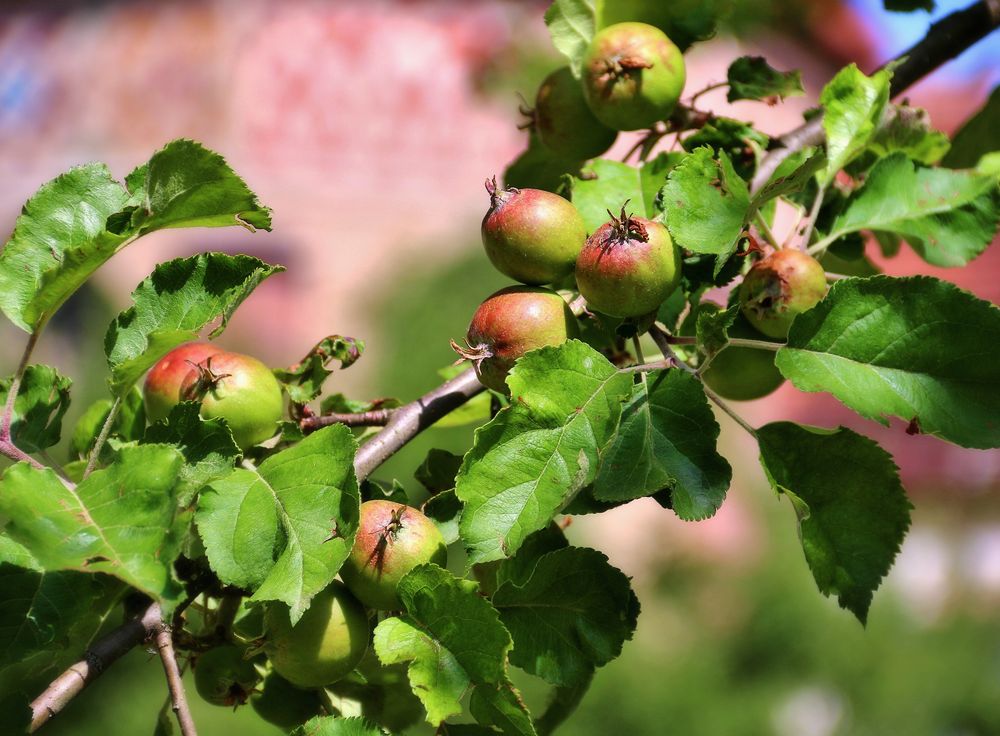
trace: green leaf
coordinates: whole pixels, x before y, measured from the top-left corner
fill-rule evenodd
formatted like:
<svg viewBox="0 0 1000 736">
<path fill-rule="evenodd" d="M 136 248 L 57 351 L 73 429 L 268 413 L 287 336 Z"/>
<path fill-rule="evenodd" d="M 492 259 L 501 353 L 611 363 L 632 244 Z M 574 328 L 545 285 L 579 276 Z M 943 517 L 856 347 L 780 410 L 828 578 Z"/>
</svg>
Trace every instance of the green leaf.
<svg viewBox="0 0 1000 736">
<path fill-rule="evenodd" d="M 430 498 L 422 507 L 422 512 L 436 524 L 444 539 L 445 544 L 449 545 L 455 542 L 460 538 L 459 525 L 462 509 L 462 505 L 452 489 L 438 493 Z"/>
<path fill-rule="evenodd" d="M 339 361 L 342 369 L 346 369 L 359 359 L 364 349 L 364 343 L 354 338 L 332 335 L 324 338 L 312 348 L 300 362 L 286 370 L 274 370 L 275 375 L 285 388 L 292 402 L 302 404 L 308 403 L 320 395 L 323 384 L 333 371 L 327 367 L 333 361 Z"/>
<path fill-rule="evenodd" d="M 827 391 L 862 416 L 886 423 L 891 415 L 916 424 L 914 428 L 969 448 L 1000 448 L 1000 355 L 994 347 L 1000 343 L 1000 309 L 947 282 L 928 277 L 895 278 L 880 276 L 864 279 L 846 279 L 835 283 L 825 299 L 793 321 L 786 346 L 776 353 L 776 366 L 802 391 Z"/>
<path fill-rule="evenodd" d="M 897 469 L 890 455 L 871 440 L 848 429 L 827 430 L 800 426 L 789 422 L 767 424 L 757 431 L 762 463 L 773 489 L 790 497 L 799 520 L 801 541 L 807 561 L 821 592 L 825 595 L 837 594 L 840 606 L 849 609 L 864 623 L 875 590 L 891 566 L 910 523 L 910 505 L 900 482 Z"/>
<path fill-rule="evenodd" d="M 36 331 L 98 267 L 126 243 L 126 236 L 108 232 L 106 226 L 108 218 L 125 207 L 130 196 L 124 187 L 113 179 L 106 165 L 94 163 L 74 168 L 45 184 L 26 202 L 10 239 L 0 254 L 0 309 L 20 328 L 29 332 Z"/>
<path fill-rule="evenodd" d="M 941 162 L 944 166 L 955 168 L 974 168 L 984 156 L 1000 149 L 1000 144 L 996 139 L 996 132 L 1000 127 L 1000 85 L 992 91 L 989 98 L 982 108 L 962 126 L 953 137 L 950 150 Z"/>
<path fill-rule="evenodd" d="M 422 485 L 432 494 L 455 488 L 455 478 L 461 466 L 463 457 L 439 448 L 431 448 L 424 461 L 416 471 L 414 477 Z"/>
<path fill-rule="evenodd" d="M 844 212 L 835 220 L 829 234 L 816 247 L 821 247 L 849 233 L 867 230 L 896 233 L 901 236 L 929 263 L 940 266 L 960 266 L 975 258 L 990 244 L 1000 222 L 1000 191 L 995 178 L 967 170 L 956 171 L 940 168 L 918 168 L 902 154 L 894 154 L 878 163 L 872 170 L 864 187 L 851 197 Z"/>
<path fill-rule="evenodd" d="M 171 566 L 178 553 L 185 518 L 178 515 L 174 491 L 183 458 L 175 448 L 160 445 L 124 446 L 112 466 L 96 471 L 74 488 L 68 487 L 49 469 L 38 470 L 25 463 L 18 463 L 8 469 L 0 482 L 0 512 L 9 518 L 6 533 L 26 548 L 46 571 L 71 570 L 115 576 L 157 600 L 170 602 L 180 591 L 171 576 Z"/>
<path fill-rule="evenodd" d="M 738 175 L 747 179 L 751 178 L 756 167 L 758 158 L 767 149 L 769 137 L 754 128 L 750 123 L 726 117 L 714 117 L 702 127 L 684 139 L 681 144 L 685 151 L 693 151 L 702 146 L 710 146 L 717 156 L 720 152 L 726 152 L 733 164 L 733 169 Z"/>
<path fill-rule="evenodd" d="M 723 0 L 673 0 L 666 2 L 659 0 L 598 0 L 599 29 L 619 22 L 636 21 L 659 27 L 683 51 L 696 42 L 714 37 L 719 19 L 731 5 Z"/>
<path fill-rule="evenodd" d="M 537 560 L 529 578 L 522 582 L 506 578 L 504 568 L 510 561 L 501 564 L 499 578 L 502 582 L 491 600 L 500 613 L 500 619 L 511 633 L 514 644 L 510 657 L 512 663 L 556 685 L 571 685 L 589 679 L 595 667 L 604 665 L 619 655 L 624 642 L 632 637 L 636 624 L 639 605 L 626 576 L 608 563 L 607 556 L 595 550 L 575 547 L 568 547 L 542 555 Z"/>
<path fill-rule="evenodd" d="M 825 166 L 826 158 L 823 153 L 812 147 L 807 147 L 792 154 L 781 163 L 767 182 L 753 198 L 751 202 L 751 207 L 756 210 L 761 208 L 764 204 L 778 197 L 802 190 L 813 176 Z"/>
<path fill-rule="evenodd" d="M 112 577 L 68 571 L 44 572 L 37 569 L 25 569 L 23 555 L 11 552 L 12 540 L 0 536 L 0 587 L 3 591 L 3 602 L 0 606 L 0 691 L 6 695 L 20 689 L 30 688 L 29 696 L 35 697 L 46 684 L 82 654 L 117 605 L 126 588 Z M 4 711 L 4 724 L 9 726 L 9 712 Z"/>
<path fill-rule="evenodd" d="M 733 252 L 750 214 L 750 200 L 747 185 L 734 171 L 730 159 L 724 151 L 720 151 L 718 162 L 713 157 L 713 150 L 707 146 L 696 149 L 671 171 L 662 193 L 666 224 L 678 246 L 697 253 L 726 254 Z"/>
<path fill-rule="evenodd" d="M 911 159 L 926 165 L 936 164 L 947 152 L 951 144 L 947 135 L 932 128 L 928 114 L 925 109 L 889 103 L 879 128 L 868 147 L 879 156 L 885 157 L 895 152 L 902 152 Z"/>
<path fill-rule="evenodd" d="M 328 716 L 317 716 L 291 731 L 291 736 L 384 736 L 385 732 L 380 728 L 366 719 L 359 717 L 348 718 Z"/>
<path fill-rule="evenodd" d="M 796 70 L 787 72 L 781 72 L 771 67 L 762 56 L 743 56 L 732 62 L 728 69 L 727 78 L 729 85 L 727 99 L 730 103 L 739 100 L 762 100 L 775 97 L 782 100 L 786 97 L 795 96 L 804 94 L 800 72 Z"/>
<path fill-rule="evenodd" d="M 349 427 L 334 425 L 315 432 L 295 446 L 269 457 L 254 471 L 238 467 L 229 475 L 213 482 L 200 493 L 196 521 L 211 568 L 224 583 L 254 590 L 253 601 L 277 600 L 288 604 L 293 626 L 309 606 L 311 599 L 331 582 L 351 550 L 359 519 L 359 490 L 352 466 L 356 443 Z"/>
<path fill-rule="evenodd" d="M 139 207 L 132 216 L 132 225 L 142 234 L 165 228 L 188 227 L 216 227 L 241 225 L 251 230 L 258 229 L 271 230 L 270 210 L 262 205 L 245 183 L 229 166 L 223 157 L 194 141 L 178 138 L 153 155 L 149 162 L 131 173 L 128 179 L 131 191 L 137 191 L 130 185 L 141 182 Z"/>
<path fill-rule="evenodd" d="M 60 375 L 54 368 L 43 365 L 28 365 L 25 370 L 15 402 L 11 430 L 12 439 L 17 447 L 27 453 L 34 453 L 48 448 L 60 442 L 62 421 L 70 403 L 71 380 Z M 0 405 L 5 407 L 12 379 L 0 379 Z"/>
<path fill-rule="evenodd" d="M 506 736 L 535 736 L 536 733 L 533 722 L 520 694 L 511 682 L 508 680 L 498 685 L 480 685 L 474 689 L 470 698 L 469 709 L 473 717 L 482 724 L 488 724 L 497 728 Z"/>
<path fill-rule="evenodd" d="M 469 688 L 484 685 L 498 686 L 506 681 L 506 656 L 511 647 L 510 635 L 500 622 L 497 611 L 479 594 L 476 584 L 458 578 L 436 565 L 426 564 L 415 568 L 400 581 L 397 589 L 407 614 L 382 620 L 374 631 L 374 647 L 380 661 L 386 665 L 410 661 L 408 673 L 412 689 L 425 705 L 428 723 L 435 725 L 462 711 L 460 700 Z"/>
<path fill-rule="evenodd" d="M 132 295 L 134 305 L 118 315 L 109 327 L 105 340 L 105 350 L 112 373 L 111 384 L 113 392 L 120 393 L 136 382 L 142 374 L 173 348 L 185 342 L 198 338 L 200 331 L 212 322 L 221 321 L 208 335 L 213 338 L 222 333 L 234 311 L 264 279 L 284 269 L 245 255 L 231 256 L 219 253 L 205 253 L 195 256 L 173 260 L 158 265 L 150 276 L 137 286 Z"/>
<path fill-rule="evenodd" d="M 595 0 L 554 0 L 545 13 L 544 18 L 555 48 L 567 57 L 574 76 L 579 77 L 582 65 L 582 59 L 595 32 L 596 22 Z"/>
<path fill-rule="evenodd" d="M 84 412 L 74 427 L 70 445 L 71 457 L 88 458 L 105 423 L 112 407 L 112 401 L 108 399 L 100 399 L 91 404 Z M 123 398 L 112 426 L 110 437 L 117 438 L 127 442 L 134 442 L 142 439 L 146 428 L 146 419 L 142 393 L 138 388 L 134 387 Z M 102 451 L 100 461 L 105 464 L 110 461 L 113 453 L 106 445 Z"/>
<path fill-rule="evenodd" d="M 537 718 L 535 722 L 536 729 L 539 734 L 547 735 L 552 733 L 574 713 L 589 689 L 592 677 L 572 686 L 554 688 L 551 694 L 549 703 L 544 713 Z"/>
<path fill-rule="evenodd" d="M 476 431 L 474 446 L 467 454 L 456 481 L 456 494 L 465 505 L 460 530 L 472 563 L 483 562 L 514 554 L 528 534 L 544 527 L 597 473 L 600 449 L 613 437 L 621 412 L 621 403 L 631 392 L 632 376 L 620 373 L 606 358 L 581 342 L 572 339 L 563 345 L 530 352 L 518 361 L 507 380 L 513 395 L 512 403 L 487 424 Z"/>
<path fill-rule="evenodd" d="M 648 390 L 641 384 L 634 386 L 632 397 L 623 410 L 620 430 L 602 454 L 600 470 L 592 490 L 593 497 L 600 501 L 622 502 L 670 490 L 673 511 L 682 519 L 692 521 L 711 517 L 720 506 L 728 489 L 732 473 L 730 466 L 717 452 L 716 443 L 720 430 L 698 380 L 689 374 L 676 370 L 651 372 L 647 377 Z"/>
<path fill-rule="evenodd" d="M 661 212 L 656 200 L 669 172 L 685 156 L 677 153 L 662 153 L 637 168 L 624 163 L 603 159 L 594 160 L 579 177 L 572 178 L 572 201 L 584 220 L 588 232 L 592 233 L 609 220 L 609 210 L 616 214 L 627 201 L 630 214 L 651 220 Z"/>
<path fill-rule="evenodd" d="M 735 305 L 725 310 L 717 309 L 710 303 L 704 303 L 710 308 L 702 308 L 697 311 L 696 326 L 697 349 L 707 357 L 713 356 L 724 348 L 729 342 L 728 330 L 733 324 L 739 313 L 739 307 Z"/>
<path fill-rule="evenodd" d="M 158 422 L 149 428 L 145 436 L 145 443 L 159 443 L 175 445 L 184 455 L 185 463 L 180 472 L 177 491 L 178 503 L 186 507 L 202 487 L 229 474 L 236 460 L 241 454 L 225 421 L 220 418 L 205 420 L 199 416 L 200 408 L 198 402 L 182 402 L 172 408 L 166 422 Z"/>
<path fill-rule="evenodd" d="M 828 161 L 826 171 L 822 178 L 828 184 L 847 163 L 865 150 L 878 128 L 889 100 L 891 72 L 882 69 L 869 77 L 863 74 L 854 63 L 840 71 L 822 90 L 820 101 L 824 109 L 823 126 L 826 133 Z"/>
</svg>

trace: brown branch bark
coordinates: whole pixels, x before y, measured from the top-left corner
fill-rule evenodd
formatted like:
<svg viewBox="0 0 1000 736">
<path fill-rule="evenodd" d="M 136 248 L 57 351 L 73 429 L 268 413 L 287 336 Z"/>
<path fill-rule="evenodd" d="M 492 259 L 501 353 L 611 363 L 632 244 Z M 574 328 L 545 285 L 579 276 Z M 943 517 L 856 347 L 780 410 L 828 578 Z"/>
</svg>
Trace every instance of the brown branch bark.
<svg viewBox="0 0 1000 736">
<path fill-rule="evenodd" d="M 331 413 L 303 418 L 300 422 L 300 428 L 307 433 L 335 424 L 343 424 L 350 427 L 384 426 L 389 423 L 396 409 L 377 409 L 364 412 L 352 413 Z"/>
<path fill-rule="evenodd" d="M 182 736 L 197 736 L 197 731 L 187 702 L 181 673 L 176 659 L 171 632 L 168 626 L 161 626 L 155 637 L 156 645 L 164 670 L 171 698 L 172 708 L 179 724 Z"/>
<path fill-rule="evenodd" d="M 469 368 L 417 400 L 393 410 L 392 417 L 385 427 L 359 448 L 355 458 L 355 471 L 359 480 L 363 479 L 422 431 L 484 390 L 473 369 Z"/>
<path fill-rule="evenodd" d="M 959 55 L 1000 26 L 1000 0 L 981 0 L 968 7 L 947 16 L 932 25 L 923 39 L 890 63 L 899 62 L 894 71 L 890 89 L 892 97 L 896 97 L 919 80 L 949 60 Z M 761 189 L 781 163 L 794 153 L 806 147 L 821 144 L 825 137 L 821 115 L 776 139 L 780 147 L 773 149 L 763 158 L 751 183 L 751 192 L 756 193 Z"/>
<path fill-rule="evenodd" d="M 151 604 L 141 616 L 133 619 L 94 643 L 86 652 L 83 658 L 70 667 L 53 681 L 44 692 L 31 703 L 33 714 L 29 732 L 33 733 L 62 711 L 71 700 L 113 663 L 133 648 L 154 637 L 164 626 L 159 604 Z"/>
</svg>

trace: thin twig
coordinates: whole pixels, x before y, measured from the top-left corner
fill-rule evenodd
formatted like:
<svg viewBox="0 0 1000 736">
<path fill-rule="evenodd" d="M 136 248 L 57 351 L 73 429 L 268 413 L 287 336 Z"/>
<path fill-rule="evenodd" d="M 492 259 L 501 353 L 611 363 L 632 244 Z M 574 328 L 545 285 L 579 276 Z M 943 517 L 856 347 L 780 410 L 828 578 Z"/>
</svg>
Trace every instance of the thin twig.
<svg viewBox="0 0 1000 736">
<path fill-rule="evenodd" d="M 669 369 L 675 367 L 675 362 L 671 359 L 664 360 L 628 366 L 618 369 L 622 373 L 643 373 L 651 371 Z"/>
<path fill-rule="evenodd" d="M 73 698 L 117 660 L 132 649 L 155 635 L 163 626 L 162 615 L 159 604 L 153 603 L 140 616 L 131 620 L 91 645 L 82 659 L 71 666 L 54 680 L 31 704 L 33 715 L 29 731 L 33 733 L 64 709 Z"/>
<path fill-rule="evenodd" d="M 765 350 L 776 352 L 785 347 L 785 344 L 776 342 L 752 339 L 738 338 L 730 337 L 727 344 L 736 347 Z"/>
<path fill-rule="evenodd" d="M 350 427 L 385 426 L 391 420 L 394 409 L 378 409 L 364 412 L 352 413 L 331 413 L 303 418 L 300 422 L 300 428 L 306 433 L 335 424 L 343 424 Z"/>
<path fill-rule="evenodd" d="M 96 466 L 101 452 L 109 436 L 122 404 L 121 396 L 117 396 L 112 404 L 107 417 L 96 440 L 83 475 L 84 480 L 92 473 Z"/>
<path fill-rule="evenodd" d="M 197 736 L 197 730 L 187 702 L 181 673 L 174 650 L 172 636 L 170 628 L 166 626 L 161 626 L 155 637 L 156 647 L 162 662 L 172 702 L 172 708 L 179 724 L 182 736 Z"/>
<path fill-rule="evenodd" d="M 812 236 L 827 187 L 825 183 L 819 186 L 807 219 L 806 226 L 800 242 L 800 249 L 804 251 L 810 251 L 809 242 Z"/>
<path fill-rule="evenodd" d="M 30 464 L 37 469 L 44 469 L 44 465 L 17 447 L 13 441 L 12 432 L 13 419 L 16 401 L 24 374 L 37 341 L 38 336 L 37 332 L 31 332 L 8 390 L 2 416 L 0 416 L 0 453 L 16 462 L 22 461 Z"/>
<path fill-rule="evenodd" d="M 729 81 L 723 81 L 710 84 L 694 93 L 688 100 L 688 106 L 693 107 L 696 100 L 703 95 L 711 91 L 729 86 Z"/>
<path fill-rule="evenodd" d="M 755 429 L 726 403 L 723 399 L 703 382 L 702 386 L 706 396 L 752 436 L 756 438 L 757 434 Z"/>
<path fill-rule="evenodd" d="M 767 223 L 765 218 L 761 212 L 758 209 L 755 214 L 755 223 L 759 231 L 764 237 L 766 241 L 776 249 L 781 249 L 782 246 L 779 244 L 771 229 Z"/>
<path fill-rule="evenodd" d="M 960 54 L 996 29 L 1000 23 L 1000 0 L 981 0 L 967 8 L 950 14 L 932 25 L 923 39 L 894 60 L 890 64 L 898 63 L 894 70 L 890 91 L 892 97 L 897 97 L 914 83 L 946 62 Z M 822 116 L 818 115 L 803 125 L 777 139 L 778 148 L 773 149 L 762 159 L 753 178 L 750 192 L 755 194 L 764 186 L 784 160 L 801 149 L 821 144 L 824 140 Z"/>
<path fill-rule="evenodd" d="M 673 344 L 680 344 L 673 341 L 683 339 L 671 335 L 654 323 L 647 332 L 657 345 L 667 362 L 696 376 L 696 370 L 678 357 L 673 349 Z M 694 339 L 692 338 L 691 342 L 683 344 L 694 344 Z"/>
</svg>

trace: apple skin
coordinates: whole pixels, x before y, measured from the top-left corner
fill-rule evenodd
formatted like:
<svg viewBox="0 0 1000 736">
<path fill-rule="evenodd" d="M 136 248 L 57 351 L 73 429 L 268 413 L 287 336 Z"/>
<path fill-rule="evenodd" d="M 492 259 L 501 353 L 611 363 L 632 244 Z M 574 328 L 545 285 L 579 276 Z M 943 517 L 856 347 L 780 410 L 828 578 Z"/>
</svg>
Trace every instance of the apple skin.
<svg viewBox="0 0 1000 736">
<path fill-rule="evenodd" d="M 749 401 L 767 396 L 777 389 L 785 380 L 775 365 L 775 353 L 767 350 L 728 345 L 714 357 L 708 368 L 702 375 L 704 382 L 723 398 L 738 401 Z M 734 323 L 728 330 L 729 337 L 756 340 L 768 340 L 768 338 L 755 330 L 742 315 L 738 315 Z"/>
<path fill-rule="evenodd" d="M 754 264 L 744 278 L 738 293 L 742 312 L 753 327 L 761 333 L 772 338 L 784 340 L 795 317 L 816 305 L 827 293 L 827 281 L 823 267 L 815 258 L 797 249 L 786 248 L 775 252 Z"/>
<path fill-rule="evenodd" d="M 655 312 L 662 303 L 680 285 L 681 263 L 680 254 L 665 225 L 642 218 L 626 216 L 623 211 L 621 218 L 614 218 L 600 227 L 588 240 L 577 261 L 576 270 L 577 285 L 589 308 L 616 317 L 640 317 Z"/>
<path fill-rule="evenodd" d="M 220 352 L 206 358 L 200 368 L 189 373 L 181 385 L 180 396 L 182 400 L 200 401 L 200 415 L 206 419 L 223 417 L 226 421 L 239 448 L 245 450 L 273 436 L 277 431 L 277 424 L 283 416 L 284 404 L 281 386 L 269 368 L 262 362 L 251 356 L 230 352 Z"/>
<path fill-rule="evenodd" d="M 647 128 L 669 117 L 674 110 L 684 88 L 686 73 L 683 55 L 676 45 L 657 27 L 638 22 L 624 22 L 611 25 L 598 31 L 594 36 L 584 56 L 581 80 L 585 98 L 595 117 L 605 125 L 616 130 L 626 131 Z"/>
<path fill-rule="evenodd" d="M 285 730 L 293 729 L 315 716 L 322 713 L 322 701 L 315 691 L 296 687 L 275 672 L 271 672 L 264 679 L 259 692 L 250 697 L 250 702 L 255 712 L 263 719 Z"/>
<path fill-rule="evenodd" d="M 211 343 L 199 342 L 190 342 L 177 347 L 162 358 L 149 370 L 145 379 L 143 393 L 146 415 L 150 423 L 166 420 L 172 408 L 180 402 L 181 387 L 188 375 L 195 371 L 195 365 L 202 364 L 209 357 L 224 351 Z"/>
<path fill-rule="evenodd" d="M 516 360 L 530 350 L 560 344 L 579 335 L 579 327 L 576 319 L 565 300 L 555 291 L 539 287 L 514 286 L 499 290 L 483 301 L 474 314 L 466 335 L 469 351 L 457 350 L 472 361 L 480 381 L 489 388 L 502 393 L 509 393 L 506 378 Z"/>
<path fill-rule="evenodd" d="M 577 257 L 586 239 L 586 228 L 582 217 L 572 203 L 557 194 L 537 189 L 497 188 L 495 181 L 487 181 L 487 188 L 492 202 L 481 224 L 481 236 L 488 258 L 497 270 L 509 277 L 524 284 L 539 285 L 556 282 L 571 274 Z"/>
<path fill-rule="evenodd" d="M 417 565 L 429 563 L 445 566 L 447 562 L 447 549 L 442 535 L 435 524 L 419 510 L 405 505 L 385 500 L 371 500 L 361 504 L 359 526 L 352 551 L 340 571 L 341 578 L 355 596 L 368 607 L 383 610 L 400 610 L 404 607 L 397 593 L 398 582 Z"/>
<path fill-rule="evenodd" d="M 244 650 L 233 645 L 222 645 L 209 650 L 199 656 L 194 663 L 194 676 L 196 689 L 200 696 L 209 703 L 220 706 L 231 707 L 244 704 L 249 696 L 261 679 L 259 674 L 252 663 L 244 658 Z"/>
<path fill-rule="evenodd" d="M 585 161 L 604 154 L 614 143 L 618 132 L 599 122 L 591 111 L 585 99 L 580 82 L 573 75 L 569 67 L 565 66 L 554 71 L 543 80 L 536 95 L 533 120 L 536 133 L 542 144 L 561 157 L 575 161 Z"/>
<path fill-rule="evenodd" d="M 304 688 L 318 688 L 339 680 L 353 670 L 361 660 L 367 650 L 371 634 L 367 614 L 363 606 L 340 581 L 335 581 L 314 597 L 309 607 L 293 628 L 290 622 L 287 607 L 281 604 L 270 605 L 265 614 L 265 642 L 264 649 L 277 673 L 294 685 Z"/>
</svg>

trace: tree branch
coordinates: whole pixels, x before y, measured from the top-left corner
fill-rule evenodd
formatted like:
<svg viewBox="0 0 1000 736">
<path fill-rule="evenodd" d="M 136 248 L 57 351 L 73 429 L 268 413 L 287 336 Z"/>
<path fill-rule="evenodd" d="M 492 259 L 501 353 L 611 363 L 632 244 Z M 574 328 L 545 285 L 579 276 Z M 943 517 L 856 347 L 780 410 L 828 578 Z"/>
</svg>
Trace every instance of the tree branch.
<svg viewBox="0 0 1000 736">
<path fill-rule="evenodd" d="M 422 431 L 484 390 L 473 369 L 470 368 L 415 401 L 393 410 L 391 418 L 386 426 L 360 447 L 355 457 L 355 471 L 359 480 L 363 479 Z"/>
<path fill-rule="evenodd" d="M 161 626 L 155 637 L 157 649 L 162 662 L 170 693 L 172 708 L 179 724 L 182 736 L 197 736 L 197 731 L 186 698 L 182 677 L 176 658 L 173 646 L 172 634 L 169 627 Z"/>
<path fill-rule="evenodd" d="M 83 658 L 57 677 L 31 704 L 33 715 L 29 731 L 33 733 L 62 711 L 66 705 L 109 666 L 133 648 L 156 636 L 164 626 L 159 604 L 153 603 L 138 617 L 133 619 L 94 643 L 86 652 Z"/>
<path fill-rule="evenodd" d="M 396 409 L 378 409 L 369 411 L 354 413 L 331 413 L 303 418 L 300 422 L 301 431 L 308 433 L 333 424 L 343 424 L 350 427 L 385 426 L 391 419 Z"/>
<path fill-rule="evenodd" d="M 932 25 L 923 39 L 890 63 L 899 62 L 894 71 L 890 89 L 892 97 L 896 97 L 916 82 L 949 60 L 960 54 L 1000 26 L 1000 0 L 981 0 L 971 6 L 946 16 Z M 825 138 L 821 115 L 777 139 L 779 147 L 772 150 L 762 159 L 751 184 L 751 192 L 756 193 L 765 185 L 779 165 L 792 154 L 806 147 L 821 144 Z"/>
</svg>

